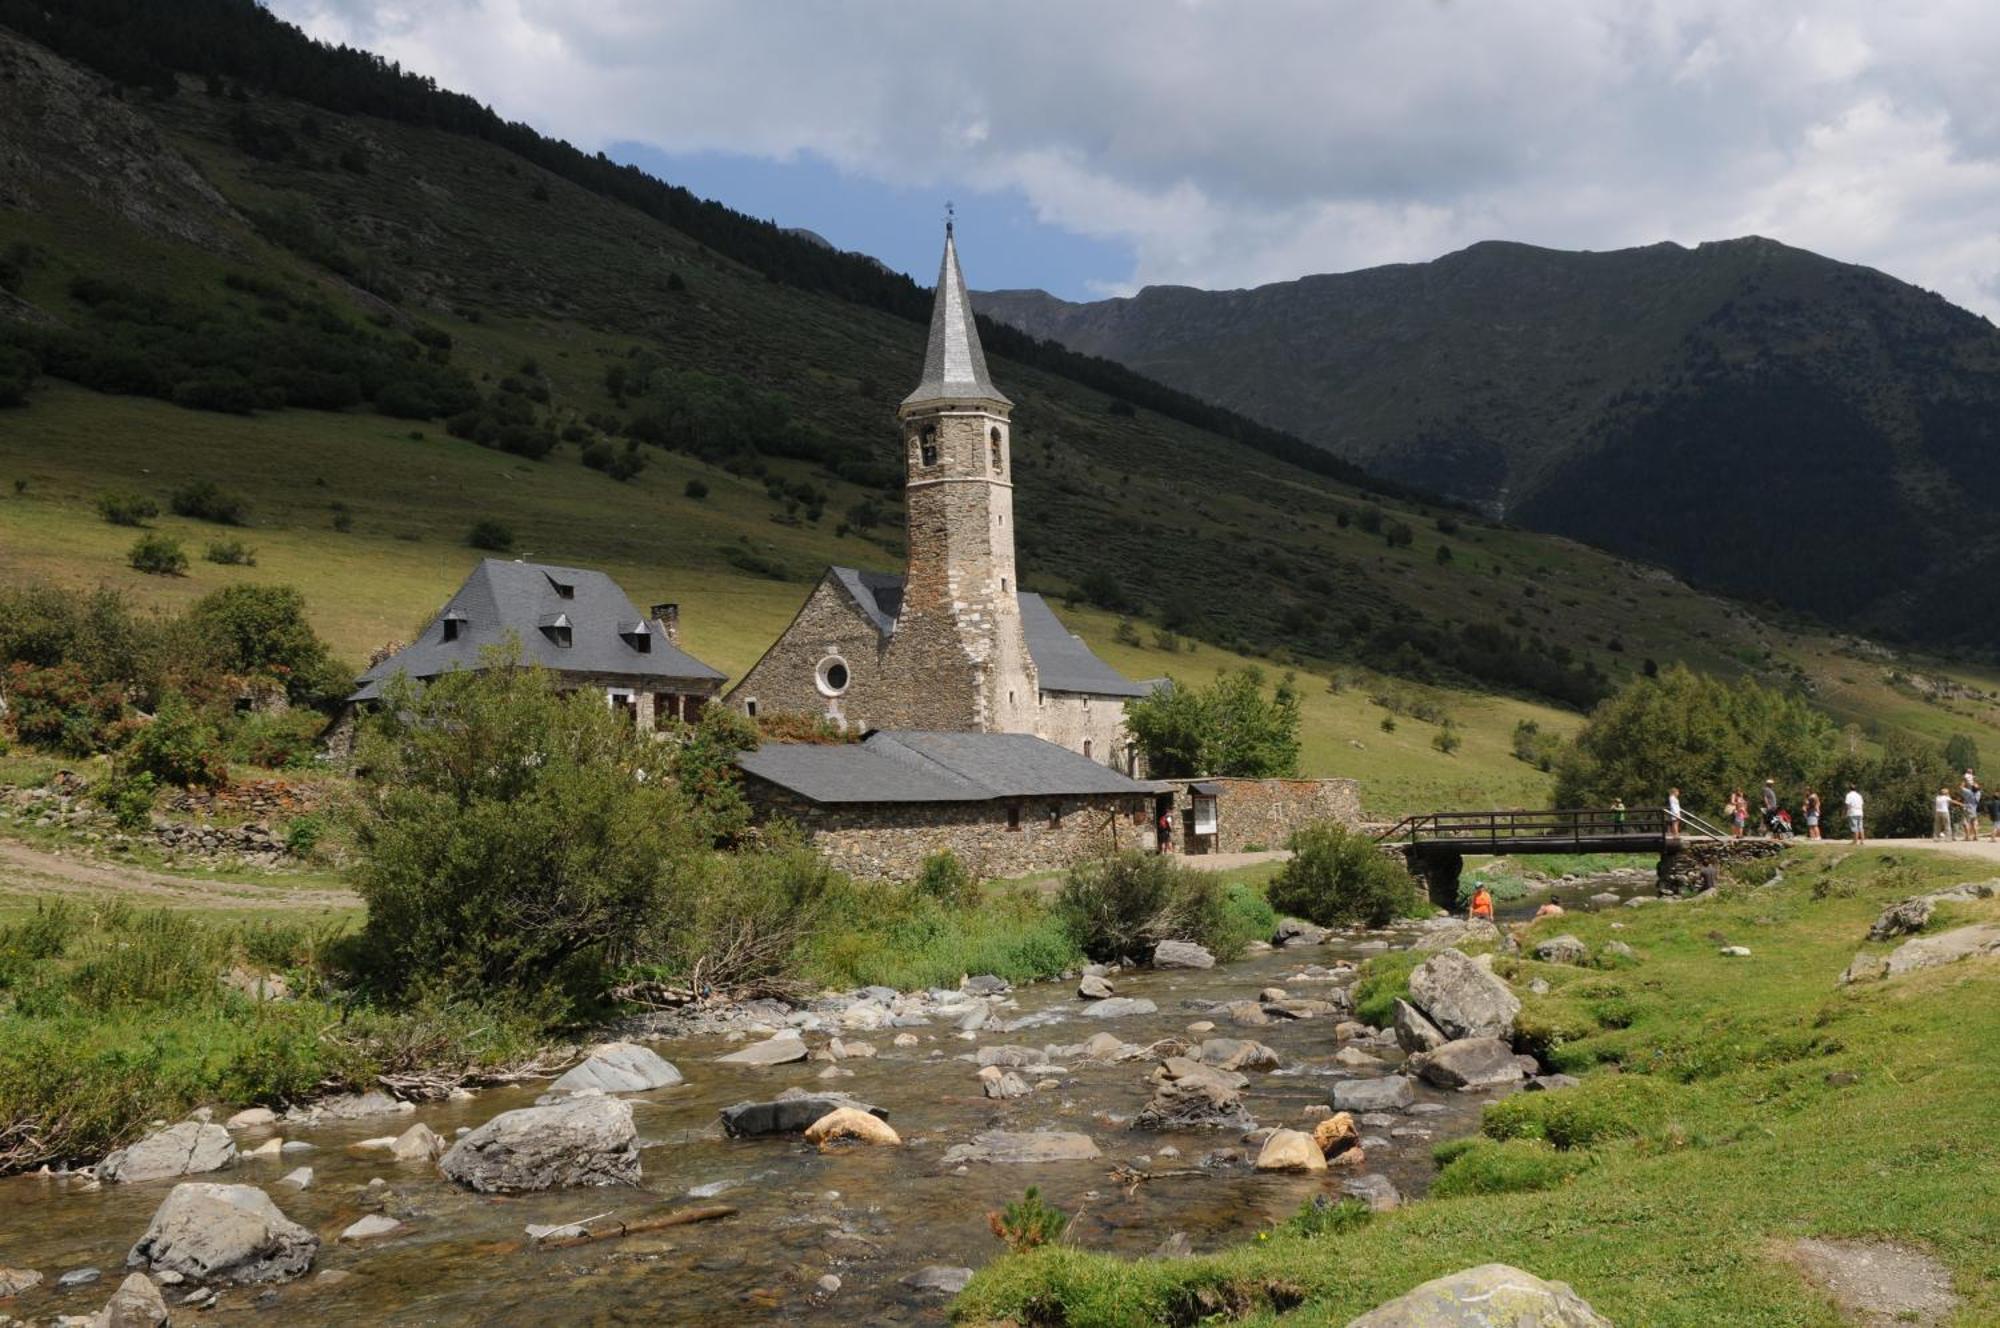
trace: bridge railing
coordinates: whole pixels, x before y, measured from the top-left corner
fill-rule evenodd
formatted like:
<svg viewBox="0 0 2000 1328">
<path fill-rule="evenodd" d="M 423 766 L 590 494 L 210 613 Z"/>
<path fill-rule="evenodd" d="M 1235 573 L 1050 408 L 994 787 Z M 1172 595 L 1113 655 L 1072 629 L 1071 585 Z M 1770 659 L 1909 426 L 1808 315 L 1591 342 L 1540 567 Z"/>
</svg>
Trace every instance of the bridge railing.
<svg viewBox="0 0 2000 1328">
<path fill-rule="evenodd" d="M 1611 840 L 1630 839 L 1639 843 L 1662 840 L 1669 833 L 1665 809 L 1596 808 L 1528 811 L 1459 811 L 1437 812 L 1407 817 L 1376 837 L 1378 842 L 1428 843 L 1459 841 L 1500 844 L 1518 840 L 1549 845 L 1562 842 L 1599 844 Z"/>
</svg>

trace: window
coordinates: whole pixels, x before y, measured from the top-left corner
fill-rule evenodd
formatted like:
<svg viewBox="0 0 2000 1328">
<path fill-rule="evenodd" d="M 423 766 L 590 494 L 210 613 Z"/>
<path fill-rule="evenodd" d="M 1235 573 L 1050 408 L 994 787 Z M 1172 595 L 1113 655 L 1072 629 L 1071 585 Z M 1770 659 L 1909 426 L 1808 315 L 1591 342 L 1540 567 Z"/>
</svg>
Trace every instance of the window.
<svg viewBox="0 0 2000 1328">
<path fill-rule="evenodd" d="M 1059 801 L 1051 801 L 1048 811 L 1048 821 L 1050 829 L 1056 829 L 1060 827 L 1062 818 L 1062 809 Z"/>
<path fill-rule="evenodd" d="M 849 686 L 851 679 L 849 665 L 839 656 L 830 655 L 820 662 L 816 670 L 816 686 L 823 696 L 833 697 L 841 695 Z"/>
<path fill-rule="evenodd" d="M 638 709 L 636 696 L 632 691 L 621 689 L 609 689 L 607 693 L 607 702 L 620 719 L 629 724 L 636 725 Z"/>
<path fill-rule="evenodd" d="M 442 621 L 442 641 L 447 642 L 454 642 L 459 636 L 460 620 L 448 617 Z"/>
<path fill-rule="evenodd" d="M 1003 469 L 1002 435 L 1000 429 L 996 426 L 991 429 L 989 440 L 989 452 L 990 468 L 996 475 L 1001 473 Z"/>
<path fill-rule="evenodd" d="M 1007 830 L 1012 831 L 1019 831 L 1021 827 L 1021 810 L 1018 803 L 1008 804 L 1007 813 Z"/>
<path fill-rule="evenodd" d="M 1008 593 L 1008 578 L 1004 577 L 1000 577 L 1000 589 L 1003 594 Z"/>
<path fill-rule="evenodd" d="M 938 464 L 939 456 L 935 430 L 926 428 L 921 436 L 920 452 L 921 464 L 925 467 L 932 467 Z"/>
<path fill-rule="evenodd" d="M 545 572 L 545 576 L 558 597 L 567 600 L 573 599 L 575 594 L 574 584 L 557 581 L 553 576 L 548 576 Z"/>
<path fill-rule="evenodd" d="M 1086 738 L 1083 743 L 1082 754 L 1087 758 L 1091 758 L 1093 751 L 1093 744 L 1091 739 Z"/>
<path fill-rule="evenodd" d="M 754 718 L 758 715 L 758 701 L 754 698 L 750 698 L 745 700 L 745 713 L 747 717 Z"/>
</svg>

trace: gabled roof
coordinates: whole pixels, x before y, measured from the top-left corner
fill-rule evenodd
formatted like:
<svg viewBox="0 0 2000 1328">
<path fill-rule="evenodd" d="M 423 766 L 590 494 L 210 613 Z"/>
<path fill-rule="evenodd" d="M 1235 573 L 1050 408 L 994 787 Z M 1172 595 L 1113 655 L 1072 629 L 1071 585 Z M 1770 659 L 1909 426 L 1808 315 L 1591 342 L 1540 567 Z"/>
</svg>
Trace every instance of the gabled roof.
<svg viewBox="0 0 2000 1328">
<path fill-rule="evenodd" d="M 1036 796 L 1069 796 L 1146 793 L 1149 787 L 1054 743 L 1026 734 L 919 731 L 878 731 L 859 744 L 828 745 L 772 743 L 738 756 L 738 765 L 747 773 L 817 803 L 920 803 L 980 801 Z"/>
<path fill-rule="evenodd" d="M 988 373 L 971 305 L 959 265 L 951 225 L 947 223 L 944 252 L 936 290 L 923 375 L 919 385 L 902 403 L 905 407 L 937 401 L 976 400 L 1012 404 L 993 384 Z"/>
<path fill-rule="evenodd" d="M 1147 696 L 1152 688 L 1126 679 L 1096 655 L 1081 638 L 1069 632 L 1039 593 L 1019 592 L 1017 599 L 1027 643 L 1041 690 L 1104 696 L 1135 697 Z M 883 636 L 892 635 L 903 597 L 903 576 L 836 566 L 828 570 Z"/>
<path fill-rule="evenodd" d="M 666 641 L 659 624 L 645 621 L 621 588 L 605 573 L 588 569 L 490 559 L 482 560 L 417 640 L 363 673 L 351 702 L 374 699 L 382 684 L 400 672 L 421 680 L 453 670 L 480 668 L 482 651 L 506 641 L 510 633 L 518 639 L 522 662 L 565 672 L 605 673 L 700 682 L 720 681 L 725 676 Z M 456 623 L 455 639 L 445 640 L 445 623 Z M 570 646 L 556 643 L 567 626 Z"/>
</svg>

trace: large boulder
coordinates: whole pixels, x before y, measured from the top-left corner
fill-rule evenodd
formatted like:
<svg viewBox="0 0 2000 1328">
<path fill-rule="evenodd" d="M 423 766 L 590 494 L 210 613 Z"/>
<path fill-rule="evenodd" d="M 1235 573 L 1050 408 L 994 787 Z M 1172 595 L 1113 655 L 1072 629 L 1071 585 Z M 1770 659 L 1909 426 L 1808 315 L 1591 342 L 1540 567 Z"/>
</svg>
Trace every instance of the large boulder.
<svg viewBox="0 0 2000 1328">
<path fill-rule="evenodd" d="M 1862 981 L 1891 978 L 1908 973 L 1941 966 L 1977 956 L 2000 954 L 2000 924 L 1988 923 L 1964 927 L 1930 936 L 1917 937 L 1904 943 L 1888 955 L 1857 954 L 1839 980 L 1841 985 Z"/>
<path fill-rule="evenodd" d="M 313 1232 L 287 1218 L 261 1189 L 254 1186 L 185 1181 L 175 1186 L 127 1257 L 128 1265 L 194 1283 L 264 1284 L 290 1281 L 306 1273 L 319 1249 L 319 1239 Z"/>
<path fill-rule="evenodd" d="M 1195 1056 L 1203 1063 L 1228 1071 L 1254 1070 L 1274 1070 L 1280 1065 L 1280 1058 L 1277 1052 L 1265 1044 L 1250 1039 L 1213 1038 L 1202 1041 Z"/>
<path fill-rule="evenodd" d="M 566 1101 L 504 1112 L 459 1139 L 441 1159 L 440 1168 L 446 1177 L 481 1193 L 537 1191 L 560 1187 L 635 1184 L 640 1180 L 639 1148 L 630 1105 L 622 1099 L 595 1095 L 574 1097 Z"/>
<path fill-rule="evenodd" d="M 97 1169 L 99 1179 L 120 1182 L 137 1182 L 208 1173 L 230 1166 L 238 1154 L 235 1143 L 224 1126 L 194 1121 L 184 1121 L 148 1136 L 107 1156 Z"/>
<path fill-rule="evenodd" d="M 1485 1264 L 1433 1280 L 1348 1322 L 1347 1328 L 1611 1328 L 1611 1324 L 1563 1283 L 1546 1281 L 1506 1264 Z"/>
<path fill-rule="evenodd" d="M 1152 967 L 1160 969 L 1209 969 L 1215 965 L 1214 956 L 1204 947 L 1196 943 L 1176 940 L 1158 942 L 1151 957 Z"/>
<path fill-rule="evenodd" d="M 1445 949 L 1432 956 L 1414 970 L 1409 979 L 1410 1001 L 1451 1040 L 1482 1037 L 1509 1039 L 1522 1004 L 1501 979 L 1456 949 Z"/>
<path fill-rule="evenodd" d="M 802 1061 L 808 1056 L 808 1050 L 798 1031 L 788 1029 L 766 1040 L 717 1058 L 717 1063 L 759 1066 L 772 1066 Z"/>
<path fill-rule="evenodd" d="M 104 1307 L 90 1321 L 91 1328 L 163 1328 L 170 1323 L 169 1312 L 158 1286 L 143 1273 L 132 1273 L 127 1277 Z"/>
<path fill-rule="evenodd" d="M 1312 1136 L 1297 1130 L 1277 1129 L 1266 1139 L 1254 1163 L 1255 1169 L 1261 1171 L 1302 1172 L 1323 1172 L 1328 1168 L 1325 1155 Z"/>
<path fill-rule="evenodd" d="M 1113 987 L 1109 980 L 1102 976 L 1086 973 L 1079 981 L 1077 992 L 1078 999 L 1097 1000 L 1107 999 L 1113 996 Z"/>
<path fill-rule="evenodd" d="M 1410 1058 L 1407 1067 L 1431 1085 L 1449 1089 L 1480 1089 L 1520 1083 L 1525 1076 L 1522 1065 L 1509 1044 L 1493 1038 L 1473 1038 L 1452 1041 L 1430 1051 L 1417 1053 Z"/>
<path fill-rule="evenodd" d="M 843 1094 L 811 1093 L 791 1088 L 772 1101 L 745 1101 L 722 1109 L 719 1114 L 724 1133 L 733 1138 L 739 1138 L 801 1133 L 818 1120 L 838 1109 L 852 1108 L 886 1119 L 888 1114 L 884 1109 L 860 1102 Z"/>
<path fill-rule="evenodd" d="M 1498 945 L 1503 937 L 1496 925 L 1488 919 L 1439 919 L 1427 927 L 1425 933 L 1411 946 L 1414 951 L 1426 953 L 1464 945 L 1484 943 Z"/>
<path fill-rule="evenodd" d="M 573 1092 L 595 1090 L 605 1093 L 640 1092 L 682 1084 L 683 1077 L 676 1067 L 648 1048 L 628 1042 L 614 1042 L 596 1046 L 587 1060 L 573 1067 L 554 1082 L 552 1092 Z"/>
<path fill-rule="evenodd" d="M 1535 958 L 1543 962 L 1577 966 L 1587 963 L 1589 956 L 1589 948 L 1581 939 L 1572 934 L 1566 933 L 1540 941 L 1533 950 Z"/>
<path fill-rule="evenodd" d="M 867 1144 L 895 1146 L 902 1142 L 895 1130 L 879 1117 L 865 1110 L 843 1106 L 814 1121 L 804 1132 L 806 1140 L 824 1150 L 835 1141 L 852 1140 Z"/>
<path fill-rule="evenodd" d="M 1054 1131 L 1014 1132 L 993 1130 L 979 1133 L 970 1143 L 955 1145 L 945 1151 L 942 1161 L 945 1167 L 977 1162 L 999 1165 L 1027 1165 L 1094 1160 L 1102 1156 L 1099 1147 L 1087 1136 L 1079 1133 Z"/>
<path fill-rule="evenodd" d="M 1409 1002 L 1397 998 L 1393 1006 L 1393 1027 L 1398 1046 L 1408 1054 L 1429 1051 L 1445 1044 L 1448 1039 L 1436 1026 Z"/>
<path fill-rule="evenodd" d="M 1330 933 L 1325 929 L 1303 920 L 1288 918 L 1278 921 L 1271 940 L 1272 946 L 1281 948 L 1323 945 Z"/>
<path fill-rule="evenodd" d="M 1414 1103 L 1414 1092 L 1411 1080 L 1401 1075 L 1343 1081 L 1333 1085 L 1332 1106 L 1337 1111 L 1363 1113 L 1403 1109 Z"/>
<path fill-rule="evenodd" d="M 1216 1079 L 1205 1077 L 1173 1078 L 1159 1086 L 1151 1100 L 1136 1113 L 1130 1127 L 1138 1130 L 1169 1131 L 1212 1129 L 1244 1132 L 1255 1128 L 1255 1122 L 1243 1105 L 1239 1091 Z"/>
<path fill-rule="evenodd" d="M 1156 1084 L 1179 1080 L 1191 1080 L 1210 1083 L 1232 1091 L 1240 1091 L 1248 1086 L 1249 1079 L 1238 1071 L 1210 1065 L 1196 1058 L 1175 1055 L 1167 1057 L 1152 1073 L 1150 1078 Z"/>
</svg>

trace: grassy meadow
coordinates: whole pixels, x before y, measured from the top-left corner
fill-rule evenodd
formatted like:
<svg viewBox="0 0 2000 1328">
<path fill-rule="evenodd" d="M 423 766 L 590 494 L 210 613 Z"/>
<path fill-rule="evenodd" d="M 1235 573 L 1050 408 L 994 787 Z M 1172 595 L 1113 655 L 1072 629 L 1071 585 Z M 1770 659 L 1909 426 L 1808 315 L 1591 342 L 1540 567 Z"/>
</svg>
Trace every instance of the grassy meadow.
<svg viewBox="0 0 2000 1328">
<path fill-rule="evenodd" d="M 1486 1261 L 1506 1262 L 1570 1284 L 1612 1322 L 1659 1328 L 1834 1328 L 1848 1322 L 1787 1261 L 1787 1243 L 1806 1237 L 1894 1241 L 1930 1252 L 1948 1267 L 1963 1305 L 1949 1323 L 1965 1328 L 2000 1321 L 2000 1149 L 1990 1125 L 2000 1082 L 2000 985 L 1993 960 L 1974 960 L 1881 983 L 1836 988 L 1835 979 L 1866 942 L 1869 923 L 1884 905 L 1914 892 L 1991 875 L 1990 864 L 1963 859 L 1821 849 L 1788 856 L 1778 885 L 1730 885 L 1715 899 L 1583 915 L 1537 924 L 1527 937 L 1571 931 L 1597 951 L 1616 938 L 1637 954 L 1583 969 L 1501 957 L 1495 964 L 1525 999 L 1519 1029 L 1548 1063 L 1582 1077 L 1578 1088 L 1510 1097 L 1487 1107 L 1482 1137 L 1441 1145 L 1434 1195 L 1344 1231 L 1309 1236 L 1289 1228 L 1195 1259 L 1124 1261 L 1065 1246 L 1005 1259 L 981 1271 L 955 1308 L 960 1321 L 1060 1322 L 1075 1328 L 1176 1322 L 1182 1308 L 1202 1303 L 1232 1306 L 1233 1322 L 1337 1325 L 1429 1278 Z M 1953 906 L 1931 929 L 2000 919 L 2000 900 Z M 1401 987 L 1407 962 L 1380 962 L 1388 987 Z M 1747 945 L 1749 959 L 1721 957 L 1721 944 Z M 1525 990 L 1532 976 L 1552 986 L 1542 998 Z"/>
</svg>

